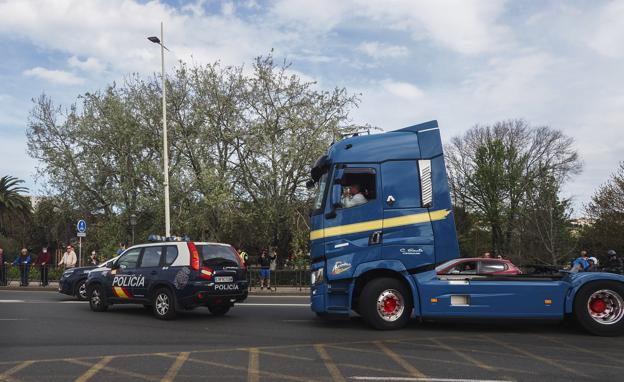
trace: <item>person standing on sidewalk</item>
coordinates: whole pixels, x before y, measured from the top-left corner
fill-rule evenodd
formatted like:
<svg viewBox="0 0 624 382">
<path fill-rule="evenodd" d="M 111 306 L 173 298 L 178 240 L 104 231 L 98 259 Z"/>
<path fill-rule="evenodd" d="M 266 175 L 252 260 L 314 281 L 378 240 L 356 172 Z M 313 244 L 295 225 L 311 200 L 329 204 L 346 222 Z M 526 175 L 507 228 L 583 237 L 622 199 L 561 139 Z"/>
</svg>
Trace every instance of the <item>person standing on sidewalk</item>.
<svg viewBox="0 0 624 382">
<path fill-rule="evenodd" d="M 41 251 L 36 260 L 35 265 L 39 267 L 40 273 L 40 281 L 42 286 L 48 286 L 48 275 L 50 260 L 50 255 L 48 251 L 48 248 L 44 246 Z"/>
<path fill-rule="evenodd" d="M 72 268 L 75 267 L 75 266 L 77 262 L 77 258 L 76 254 L 71 245 L 68 245 L 66 251 L 63 255 L 61 261 L 57 265 L 62 266 L 66 269 Z"/>
<path fill-rule="evenodd" d="M 11 265 L 18 265 L 20 272 L 20 286 L 24 287 L 28 286 L 29 280 L 29 273 L 31 261 L 30 254 L 29 256 L 28 251 L 26 248 L 22 248 L 21 252 L 15 259 Z"/>
<path fill-rule="evenodd" d="M 0 248 L 0 286 L 6 286 L 7 284 L 6 260 L 3 248 Z"/>
<path fill-rule="evenodd" d="M 263 250 L 259 259 L 258 260 L 258 264 L 260 267 L 260 285 L 262 290 L 266 283 L 267 289 L 271 290 L 270 289 L 270 267 L 271 261 L 265 250 Z"/>
</svg>

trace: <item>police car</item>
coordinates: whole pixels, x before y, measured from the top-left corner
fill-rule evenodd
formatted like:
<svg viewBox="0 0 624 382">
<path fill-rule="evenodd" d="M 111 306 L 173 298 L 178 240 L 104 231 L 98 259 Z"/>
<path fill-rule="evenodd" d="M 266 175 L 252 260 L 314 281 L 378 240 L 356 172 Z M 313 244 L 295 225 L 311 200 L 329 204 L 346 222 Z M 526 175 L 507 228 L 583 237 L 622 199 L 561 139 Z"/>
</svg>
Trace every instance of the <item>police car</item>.
<svg viewBox="0 0 624 382">
<path fill-rule="evenodd" d="M 132 246 L 113 261 L 110 268 L 97 268 L 89 272 L 86 284 L 86 289 L 91 309 L 98 312 L 104 311 L 113 304 L 128 303 L 142 304 L 151 309 L 156 317 L 165 320 L 174 319 L 177 310 L 190 309 L 200 306 L 206 306 L 213 315 L 225 315 L 235 303 L 246 299 L 248 292 L 248 285 L 245 266 L 239 254 L 231 245 L 218 243 L 183 241 L 167 240 Z"/>
<path fill-rule="evenodd" d="M 75 296 L 78 300 L 83 301 L 87 300 L 87 292 L 85 284 L 87 279 L 88 273 L 92 270 L 98 268 L 110 268 L 111 263 L 117 258 L 114 258 L 98 266 L 90 266 L 69 268 L 64 271 L 59 281 L 59 287 L 58 292 L 66 295 Z"/>
</svg>

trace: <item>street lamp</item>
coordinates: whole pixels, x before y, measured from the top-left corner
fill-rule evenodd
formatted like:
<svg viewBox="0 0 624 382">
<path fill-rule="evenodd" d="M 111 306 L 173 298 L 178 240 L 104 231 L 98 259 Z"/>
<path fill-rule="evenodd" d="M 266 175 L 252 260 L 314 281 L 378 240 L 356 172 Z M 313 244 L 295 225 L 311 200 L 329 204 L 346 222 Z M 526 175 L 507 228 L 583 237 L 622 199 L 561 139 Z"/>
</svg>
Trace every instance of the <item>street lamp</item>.
<svg viewBox="0 0 624 382">
<path fill-rule="evenodd" d="M 135 238 L 135 227 L 137 223 L 137 217 L 134 213 L 130 215 L 130 223 L 132 230 L 132 243 L 134 246 Z"/>
<path fill-rule="evenodd" d="M 163 161 L 165 200 L 165 236 L 170 237 L 170 214 L 169 191 L 168 157 L 167 129 L 166 110 L 166 97 L 165 74 L 164 49 L 168 49 L 164 45 L 163 28 L 163 24 L 161 21 L 161 35 L 160 39 L 155 36 L 148 37 L 148 40 L 161 46 L 162 81 L 162 101 L 163 123 Z"/>
</svg>

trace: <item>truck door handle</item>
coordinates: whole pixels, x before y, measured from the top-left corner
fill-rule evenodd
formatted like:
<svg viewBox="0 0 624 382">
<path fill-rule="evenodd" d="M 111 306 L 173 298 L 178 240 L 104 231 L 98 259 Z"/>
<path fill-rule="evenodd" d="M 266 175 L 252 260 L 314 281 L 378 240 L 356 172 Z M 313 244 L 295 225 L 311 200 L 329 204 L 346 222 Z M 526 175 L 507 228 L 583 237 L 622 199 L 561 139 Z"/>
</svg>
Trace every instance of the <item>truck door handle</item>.
<svg viewBox="0 0 624 382">
<path fill-rule="evenodd" d="M 369 243 L 368 241 L 369 246 L 374 245 L 380 244 L 382 240 L 382 231 L 374 231 L 369 237 Z"/>
</svg>

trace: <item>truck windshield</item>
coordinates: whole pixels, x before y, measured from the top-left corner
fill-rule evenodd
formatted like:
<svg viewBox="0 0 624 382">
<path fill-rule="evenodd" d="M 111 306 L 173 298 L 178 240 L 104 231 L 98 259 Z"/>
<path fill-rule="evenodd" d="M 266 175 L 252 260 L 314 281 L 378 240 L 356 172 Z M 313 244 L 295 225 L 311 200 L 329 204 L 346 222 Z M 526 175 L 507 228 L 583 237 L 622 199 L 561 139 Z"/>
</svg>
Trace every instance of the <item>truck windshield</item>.
<svg viewBox="0 0 624 382">
<path fill-rule="evenodd" d="M 315 210 L 319 210 L 322 206 L 324 196 L 327 183 L 328 174 L 326 171 L 320 178 L 318 182 L 317 191 L 315 198 L 314 209 Z"/>
</svg>

